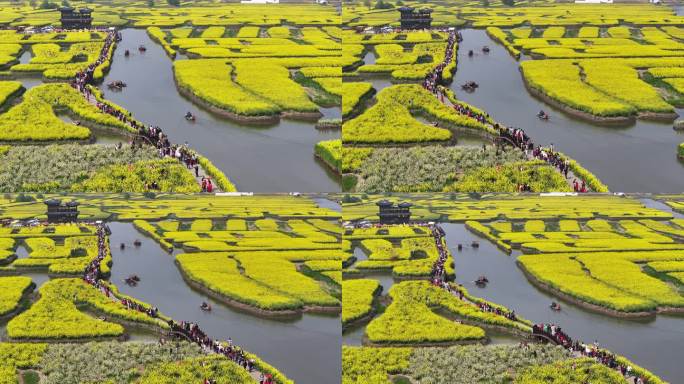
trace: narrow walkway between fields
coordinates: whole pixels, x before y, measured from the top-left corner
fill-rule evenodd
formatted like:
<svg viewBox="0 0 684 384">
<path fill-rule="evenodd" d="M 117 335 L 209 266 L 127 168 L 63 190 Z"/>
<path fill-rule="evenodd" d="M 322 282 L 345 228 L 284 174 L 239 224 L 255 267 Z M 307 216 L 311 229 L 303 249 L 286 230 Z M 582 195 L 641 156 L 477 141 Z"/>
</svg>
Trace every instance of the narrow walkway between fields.
<svg viewBox="0 0 684 384">
<path fill-rule="evenodd" d="M 459 33 L 454 30 L 449 32 L 444 61 L 433 68 L 426 76 L 422 84 L 425 89 L 433 94 L 440 102 L 459 114 L 478 121 L 494 131 L 499 132 L 495 145 L 499 143 L 511 145 L 519 149 L 524 153 L 527 160 L 540 160 L 549 164 L 564 177 L 568 185 L 576 192 L 589 192 L 589 187 L 584 179 L 574 174 L 570 169 L 569 159 L 563 158 L 559 153 L 554 151 L 553 144 L 549 147 L 535 146 L 534 142 L 522 129 L 507 127 L 493 122 L 489 116 L 476 111 L 467 106 L 454 103 L 445 95 L 446 89 L 444 85 L 443 72 L 454 60 L 457 42 L 462 40 Z M 530 192 L 530 186 L 526 185 L 518 186 L 519 192 Z"/>
<path fill-rule="evenodd" d="M 600 349 L 597 341 L 593 344 L 587 344 L 571 338 L 562 331 L 561 327 L 554 324 L 534 324 L 531 333 L 532 339 L 547 341 L 562 346 L 576 358 L 585 357 L 593 358 L 597 362 L 617 371 L 623 376 L 628 383 L 647 384 L 644 377 L 635 377 L 631 366 L 625 366 L 618 362 L 615 355 L 608 350 Z M 435 242 L 439 255 L 432 268 L 431 277 L 433 284 L 446 290 L 451 294 L 487 312 L 496 313 L 513 321 L 520 322 L 513 311 L 508 312 L 488 306 L 485 310 L 477 304 L 463 297 L 460 291 L 454 293 L 447 279 L 445 264 L 448 259 L 449 253 L 446 244 L 445 232 L 438 224 L 428 224 L 424 225 L 430 230 Z"/>
<path fill-rule="evenodd" d="M 233 344 L 231 340 L 223 343 L 212 339 L 201 330 L 198 324 L 184 321 L 179 323 L 170 319 L 166 322 L 170 328 L 169 336 L 176 337 L 181 337 L 200 346 L 205 353 L 212 354 L 219 354 L 224 356 L 246 370 L 255 381 L 261 384 L 275 384 L 271 374 L 261 371 L 256 367 L 255 360 L 248 357 L 243 349 Z M 141 304 L 133 299 L 127 298 L 119 299 L 101 279 L 101 264 L 109 252 L 109 244 L 107 238 L 108 229 L 104 223 L 95 223 L 98 242 L 98 254 L 89 264 L 84 271 L 83 280 L 90 285 L 97 289 L 112 301 L 119 303 L 127 309 L 136 311 L 158 321 L 164 321 L 158 317 L 158 308 Z M 210 380 L 216 380 L 209 376 L 205 381 Z"/>
<path fill-rule="evenodd" d="M 180 163 L 185 165 L 192 173 L 196 181 L 201 187 L 203 192 L 221 192 L 220 188 L 199 163 L 199 156 L 185 144 L 181 145 L 171 143 L 160 127 L 141 123 L 119 108 L 115 107 L 103 97 L 94 95 L 91 87 L 95 87 L 94 74 L 97 67 L 111 58 L 116 47 L 116 43 L 122 39 L 118 31 L 108 31 L 103 47 L 97 60 L 82 71 L 77 73 L 71 85 L 83 95 L 88 102 L 98 108 L 101 112 L 114 117 L 131 128 L 134 138 L 131 143 L 132 146 L 152 145 L 157 148 L 160 158 L 168 157 L 177 159 Z M 155 187 L 149 190 L 156 191 Z"/>
</svg>

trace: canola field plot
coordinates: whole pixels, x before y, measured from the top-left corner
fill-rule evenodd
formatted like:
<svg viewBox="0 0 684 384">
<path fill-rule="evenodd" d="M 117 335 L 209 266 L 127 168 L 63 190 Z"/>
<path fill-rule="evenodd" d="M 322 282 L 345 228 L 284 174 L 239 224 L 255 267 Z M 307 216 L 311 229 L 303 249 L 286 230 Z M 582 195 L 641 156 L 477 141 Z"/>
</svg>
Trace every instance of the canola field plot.
<svg viewBox="0 0 684 384">
<path fill-rule="evenodd" d="M 362 248 L 368 255 L 367 260 L 359 260 L 353 264 L 353 272 L 346 268 L 344 272 L 358 274 L 381 272 L 389 272 L 394 278 L 428 278 L 434 264 L 439 256 L 434 240 L 429 234 L 421 234 L 425 229 L 418 227 L 396 228 L 390 227 L 386 236 L 381 233 L 374 233 L 357 229 L 345 232 L 344 239 L 352 242 L 352 246 L 356 245 Z M 453 268 L 448 261 L 447 266 L 447 273 L 453 276 Z M 375 232 L 383 232 L 382 229 Z"/>
<path fill-rule="evenodd" d="M 93 25 L 97 26 L 172 27 L 180 27 L 186 25 L 224 27 L 238 30 L 241 25 L 254 25 L 277 26 L 283 23 L 322 26 L 335 26 L 339 24 L 339 18 L 334 7 L 326 7 L 304 4 L 293 4 L 286 7 L 280 7 L 267 4 L 244 6 L 237 4 L 203 1 L 185 4 L 181 7 L 172 6 L 165 3 L 156 3 L 152 8 L 147 1 L 113 2 L 95 0 L 87 3 L 87 6 L 93 10 Z M 20 4 L 4 1 L 0 3 L 0 22 L 8 23 L 12 26 L 29 25 L 35 26 L 60 25 L 59 13 L 32 7 L 27 4 Z"/>
<path fill-rule="evenodd" d="M 488 34 L 502 44 L 516 57 L 523 53 L 537 60 L 522 61 L 521 68 L 527 87 L 550 102 L 559 105 L 570 113 L 590 120 L 621 121 L 635 117 L 675 119 L 674 106 L 681 105 L 681 87 L 679 69 L 683 65 L 681 36 L 683 31 L 679 26 L 635 26 L 594 27 L 591 31 L 574 27 L 540 27 L 503 29 L 498 26 L 487 27 Z"/>
<path fill-rule="evenodd" d="M 104 113 L 93 103 L 94 99 L 104 103 L 100 91 L 91 86 L 94 95 L 87 99 L 68 84 L 56 82 L 38 85 L 25 92 L 20 100 L 0 115 L 0 141 L 13 145 L 0 152 L 0 190 L 8 192 L 30 191 L 51 192 L 67 190 L 78 192 L 143 192 L 148 190 L 151 183 L 157 183 L 159 191 L 185 193 L 199 192 L 200 188 L 190 170 L 175 159 L 159 159 L 157 151 L 150 147 L 139 150 L 129 147 L 118 149 L 114 145 L 82 144 L 95 140 L 97 134 L 109 130 L 123 139 L 132 137 L 138 131 L 112 115 Z M 197 156 L 201 164 L 214 178 L 218 186 L 226 191 L 234 191 L 235 188 L 225 176 L 202 156 Z M 14 81 L 2 81 L 2 86 L 21 92 L 23 88 L 16 90 Z M 110 107 L 127 114 L 120 106 L 107 102 Z M 24 146 L 31 143 L 36 146 Z"/>
<path fill-rule="evenodd" d="M 345 75 L 356 75 L 389 74 L 393 80 L 410 81 L 421 80 L 437 65 L 445 61 L 447 33 L 441 32 L 396 32 L 370 35 L 362 34 L 348 30 L 343 31 L 343 68 L 350 71 L 345 71 Z M 456 68 L 455 60 L 443 69 L 442 74 L 445 79 L 451 79 Z M 375 63 L 358 65 L 363 56 L 369 52 L 373 52 L 377 58 Z"/>
<path fill-rule="evenodd" d="M 7 337 L 12 340 L 52 340 L 71 339 L 86 340 L 122 336 L 125 330 L 117 321 L 164 329 L 168 326 L 161 317 L 154 319 L 142 313 L 129 310 L 108 298 L 97 289 L 85 283 L 81 277 L 86 267 L 98 254 L 98 245 L 94 227 L 84 224 L 66 224 L 46 225 L 42 224 L 34 226 L 11 227 L 6 226 L 0 227 L 0 241 L 9 252 L 15 253 L 18 247 L 24 247 L 29 254 L 24 258 L 13 258 L 9 264 L 0 266 L 0 283 L 4 288 L 0 307 L 3 315 L 10 314 L 18 308 L 21 299 L 35 286 L 30 277 L 12 276 L 25 273 L 46 272 L 53 278 L 39 287 L 40 298 L 29 304 L 29 308 L 10 319 L 7 325 Z M 112 260 L 108 245 L 100 270 L 105 277 L 109 274 Z M 92 317 L 91 313 L 103 314 L 115 321 L 102 321 Z M 116 293 L 116 286 L 111 289 Z"/>
<path fill-rule="evenodd" d="M 596 218 L 611 219 L 650 219 L 663 220 L 672 218 L 671 214 L 655 209 L 647 208 L 636 199 L 599 195 L 588 196 L 584 195 L 563 197 L 508 194 L 483 194 L 476 198 L 468 194 L 452 193 L 448 194 L 412 194 L 405 199 L 413 204 L 411 210 L 416 220 L 435 221 L 464 222 L 469 220 L 480 221 L 493 221 L 499 219 L 516 220 L 561 220 L 565 219 L 588 220 Z M 379 220 L 375 203 L 386 198 L 379 195 L 369 195 L 364 199 L 359 199 L 352 202 L 344 202 L 343 220 Z M 391 201 L 404 201 L 400 194 Z"/>
<path fill-rule="evenodd" d="M 684 213 L 684 195 L 662 195 L 657 197 L 658 201 L 662 202 L 668 206 L 674 211 L 680 213 Z"/>
<path fill-rule="evenodd" d="M 88 264 L 97 254 L 97 238 L 94 234 L 94 228 L 86 225 L 60 224 L 54 225 L 15 228 L 9 227 L 0 227 L 0 244 L 6 244 L 7 263 L 0 267 L 0 274 L 10 274 L 34 271 L 46 272 L 54 276 L 79 276 Z M 27 258 L 17 258 L 15 252 L 18 247 L 23 247 L 28 253 Z M 111 255 L 107 255 L 103 268 L 103 273 L 108 273 L 111 262 Z"/>
<path fill-rule="evenodd" d="M 413 348 L 361 347 L 343 346 L 343 383 L 371 382 L 381 384 L 391 384 L 398 378 L 405 380 L 412 379 L 419 383 L 427 383 L 431 381 L 458 383 L 489 380 L 508 381 L 514 384 L 521 384 L 533 382 L 557 382 L 568 379 L 576 381 L 589 380 L 609 384 L 625 383 L 625 379 L 617 372 L 588 358 L 576 358 L 558 346 L 532 344 L 526 351 L 510 345 L 482 346 L 469 345 L 444 348 Z M 658 378 L 649 373 L 649 381 L 663 383 Z"/>
<path fill-rule="evenodd" d="M 379 92 L 375 98 L 376 103 L 357 117 L 347 121 L 343 125 L 342 142 L 350 144 L 367 144 L 378 145 L 398 143 L 447 142 L 452 139 L 453 133 L 449 128 L 465 128 L 481 132 L 485 135 L 494 134 L 494 129 L 490 126 L 470 117 L 459 114 L 440 102 L 430 93 L 417 84 L 403 84 L 389 87 Z M 416 118 L 421 117 L 440 122 L 445 128 L 429 125 Z"/>
<path fill-rule="evenodd" d="M 605 4 L 566 4 L 544 2 L 517 4 L 514 10 L 497 0 L 490 2 L 488 7 L 483 7 L 481 3 L 473 1 L 429 1 L 429 7 L 433 12 L 433 26 L 457 26 L 465 24 L 479 28 L 494 26 L 505 27 L 516 27 L 522 25 L 533 25 L 577 28 L 578 25 L 587 24 L 591 26 L 611 27 L 624 23 L 641 26 L 660 25 L 682 25 L 684 17 L 676 15 L 670 7 L 660 7 L 648 4 L 621 4 L 617 6 Z M 380 26 L 389 25 L 395 27 L 400 26 L 397 8 L 379 9 L 371 9 L 359 3 L 346 6 L 342 22 L 350 27 L 363 26 Z M 405 5 L 420 8 L 426 6 L 424 2 L 406 0 Z M 594 36 L 589 32 L 585 32 L 585 36 Z"/>
<path fill-rule="evenodd" d="M 514 334 L 529 332 L 530 322 L 521 318 L 512 320 L 501 314 L 483 311 L 477 304 L 484 303 L 501 308 L 506 313 L 507 309 L 473 296 L 462 286 L 451 285 L 452 294 L 430 282 L 432 269 L 440 256 L 431 232 L 425 227 L 403 225 L 378 228 L 363 228 L 347 229 L 343 235 L 343 250 L 350 256 L 343 264 L 343 329 L 348 330 L 367 323 L 362 344 L 377 346 L 423 346 L 481 342 L 487 339 L 486 328 Z M 394 283 L 388 292 L 383 292 L 377 275 L 391 276 Z M 455 273 L 453 266 L 453 256 L 449 254 L 444 264 L 447 278 L 453 280 Z M 354 248 L 360 248 L 368 257 L 360 260 L 351 254 Z M 448 244 L 443 244 L 443 249 L 448 249 Z M 464 299 L 459 299 L 458 291 Z"/>
<path fill-rule="evenodd" d="M 87 340 L 116 337 L 125 334 L 125 329 L 119 322 L 129 323 L 160 329 L 168 329 L 168 324 L 161 318 L 152 318 L 143 313 L 132 311 L 105 296 L 101 291 L 89 285 L 79 278 L 60 278 L 50 280 L 39 287 L 41 295 L 40 299 L 24 312 L 11 319 L 7 326 L 7 335 L 12 341 L 31 340 L 61 340 L 66 339 Z M 87 312 L 105 315 L 109 320 L 104 322 L 92 316 Z"/>
<path fill-rule="evenodd" d="M 52 81 L 69 80 L 78 72 L 95 63 L 101 53 L 106 35 L 104 32 L 75 31 L 44 33 L 29 35 L 13 30 L 3 30 L 0 34 L 0 57 L 7 57 L 4 61 L 11 74 L 21 76 L 36 74 L 42 76 L 43 79 Z M 115 47 L 111 46 L 107 54 L 108 58 L 96 67 L 93 76 L 95 80 L 100 80 L 108 70 L 111 64 L 111 57 Z M 29 63 L 19 63 L 17 59 L 22 52 L 28 52 L 32 55 Z M 14 60 L 8 60 L 11 56 Z"/>
<path fill-rule="evenodd" d="M 270 218 L 251 220 L 229 218 L 222 220 L 197 219 L 191 222 L 172 221 L 148 222 L 138 220 L 133 223 L 139 228 L 143 228 L 161 243 L 181 248 L 187 252 L 176 257 L 177 264 L 190 284 L 200 289 L 208 291 L 229 304 L 260 314 L 276 316 L 294 315 L 303 311 L 340 312 L 339 285 L 335 280 L 333 272 L 340 272 L 344 254 L 339 249 L 339 234 L 330 231 L 334 221 L 278 220 Z M 330 224 L 324 229 L 320 228 L 322 222 Z"/>
<path fill-rule="evenodd" d="M 656 274 L 646 272 L 653 262 L 679 262 L 684 256 L 684 244 L 681 239 L 683 221 L 679 218 L 668 221 L 642 220 L 613 220 L 593 219 L 588 221 L 564 220 L 555 223 L 540 220 L 528 221 L 522 226 L 517 223 L 498 221 L 486 224 L 471 222 L 465 223 L 479 232 L 485 232 L 494 240 L 515 249 L 521 249 L 526 254 L 518 258 L 519 265 L 537 282 L 554 291 L 599 310 L 618 315 L 647 315 L 654 312 L 681 311 L 684 303 L 681 289 Z"/>
<path fill-rule="evenodd" d="M 339 218 L 339 213 L 319 206 L 314 200 L 305 197 L 269 195 L 252 195 L 248 194 L 231 196 L 211 195 L 160 194 L 153 196 L 146 194 L 124 193 L 122 194 L 70 194 L 69 198 L 79 202 L 80 217 L 87 219 L 115 219 L 119 221 L 132 221 L 137 219 L 155 221 L 166 219 L 195 219 L 199 217 L 210 219 L 223 219 L 227 218 L 256 220 L 276 216 L 282 220 L 297 219 L 311 220 L 321 226 L 319 220 L 335 220 Z M 0 197 L 0 218 L 13 219 L 46 219 L 45 206 L 42 200 L 53 197 L 60 199 L 59 195 L 6 194 Z"/>
<path fill-rule="evenodd" d="M 114 117 L 103 113 L 95 106 L 87 102 L 77 91 L 67 84 L 44 84 L 28 90 L 23 96 L 22 102 L 11 108 L 6 112 L 0 115 L 0 140 L 7 142 L 44 142 L 70 140 L 85 140 L 91 138 L 92 132 L 87 126 L 92 126 L 98 128 L 111 128 L 125 133 L 133 129 Z M 81 121 L 84 125 L 77 125 L 65 122 L 58 116 L 64 114 L 68 115 L 75 120 Z"/>
<path fill-rule="evenodd" d="M 219 355 L 205 356 L 199 347 L 186 341 L 176 343 L 173 349 L 153 343 L 133 341 L 125 343 L 116 342 L 78 343 L 0 343 L 0 372 L 5 383 L 12 384 L 38 377 L 44 382 L 97 382 L 103 380 L 114 383 L 131 383 L 131 372 L 136 372 L 135 380 L 140 379 L 144 382 L 171 383 L 179 379 L 185 382 L 191 382 L 209 376 L 216 375 L 221 378 L 216 383 L 254 383 L 254 379 L 236 363 Z M 250 353 L 259 369 L 272 374 L 277 384 L 292 383 L 280 373 Z M 74 370 L 73 366 L 81 364 L 82 369 Z"/>
<path fill-rule="evenodd" d="M 531 282 L 565 299 L 594 310 L 617 316 L 648 316 L 660 312 L 681 312 L 684 307 L 684 295 L 679 277 L 684 256 L 684 221 L 664 211 L 645 207 L 638 199 L 601 196 L 582 197 L 503 197 L 495 196 L 461 200 L 457 195 L 451 199 L 417 198 L 411 200 L 416 207 L 428 210 L 444 220 L 466 223 L 466 227 L 475 233 L 486 238 L 506 252 L 516 249 L 524 253 L 518 259 L 518 265 L 524 270 Z M 365 208 L 370 208 L 369 202 L 345 208 L 345 219 L 376 219 L 373 215 L 364 213 Z M 402 258 L 401 254 L 385 244 L 369 244 L 366 248 L 374 249 L 368 260 L 372 262 L 374 253 Z"/>
<path fill-rule="evenodd" d="M 325 27 L 307 26 L 300 27 L 283 25 L 266 28 L 244 26 L 237 32 L 223 27 L 162 29 L 157 27 L 148 27 L 148 33 L 173 57 L 179 52 L 193 59 L 174 62 L 175 79 L 180 91 L 191 96 L 194 100 L 215 112 L 240 121 L 256 121 L 277 117 L 281 114 L 298 114 L 302 116 L 319 117 L 319 108 L 339 105 L 341 94 L 336 78 L 341 76 L 339 59 L 342 52 L 342 45 L 334 30 Z M 248 34 L 245 28 L 251 28 Z"/>
</svg>

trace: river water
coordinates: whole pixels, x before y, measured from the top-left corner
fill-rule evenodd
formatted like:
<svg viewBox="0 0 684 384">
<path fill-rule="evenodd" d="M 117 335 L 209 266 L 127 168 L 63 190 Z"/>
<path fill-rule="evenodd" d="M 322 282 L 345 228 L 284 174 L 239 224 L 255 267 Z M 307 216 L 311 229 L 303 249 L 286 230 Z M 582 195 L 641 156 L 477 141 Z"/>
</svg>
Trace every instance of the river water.
<svg viewBox="0 0 684 384">
<path fill-rule="evenodd" d="M 503 47 L 490 39 L 484 30 L 467 29 L 461 31 L 464 41 L 459 44 L 457 69 L 451 88 L 461 100 L 485 110 L 496 120 L 508 126 L 523 128 L 539 144 L 547 145 L 553 143 L 555 148 L 575 159 L 601 179 L 613 191 L 667 193 L 684 192 L 684 162 L 678 160 L 676 155 L 678 143 L 684 142 L 684 135 L 673 130 L 672 124 L 639 120 L 630 126 L 617 127 L 596 125 L 573 117 L 555 109 L 529 94 L 523 83 L 518 63 Z M 373 75 L 347 81 L 368 81 L 378 91 L 392 84 L 388 75 Z M 460 85 L 471 80 L 479 83 L 479 88 L 473 93 L 462 92 Z M 457 135 L 458 145 L 480 145 L 479 141 Z M 371 50 L 364 54 L 363 61 L 368 64 L 376 63 L 376 56 Z M 548 122 L 540 121 L 536 116 L 539 110 L 544 110 L 552 116 Z M 480 51 L 483 45 L 489 45 L 491 52 L 486 55 Z M 472 49 L 475 53 L 474 57 L 468 57 L 467 52 Z M 677 113 L 684 117 L 684 110 L 677 108 Z"/>
<path fill-rule="evenodd" d="M 259 192 L 284 192 L 289 191 L 312 192 L 335 192 L 340 190 L 338 178 L 321 162 L 316 160 L 313 155 L 314 145 L 319 141 L 339 138 L 339 131 L 316 130 L 313 123 L 283 119 L 279 124 L 266 127 L 240 125 L 207 112 L 179 94 L 173 80 L 172 62 L 158 44 L 154 43 L 143 29 L 123 29 L 123 39 L 115 51 L 110 72 L 105 76 L 104 84 L 114 80 L 123 80 L 128 86 L 121 92 L 108 91 L 104 85 L 105 97 L 132 112 L 135 117 L 147 124 L 158 125 L 168 134 L 172 142 L 181 143 L 188 142 L 190 146 L 206 156 L 234 182 L 239 190 Z M 322 111 L 328 117 L 339 117 L 339 108 L 329 108 Z M 189 110 L 198 117 L 195 123 L 187 122 L 183 116 Z M 138 53 L 137 47 L 142 43 L 148 48 L 144 54 Z M 127 59 L 123 54 L 127 48 L 132 55 Z"/>
<path fill-rule="evenodd" d="M 461 32 L 464 39 L 459 45 L 457 71 L 451 87 L 461 99 L 487 111 L 496 120 L 506 125 L 522 128 L 539 144 L 553 143 L 556 148 L 575 159 L 599 177 L 613 191 L 671 193 L 684 191 L 684 164 L 676 159 L 677 145 L 684 141 L 684 135 L 672 130 L 672 123 L 659 123 L 640 120 L 628 127 L 617 127 L 601 126 L 578 120 L 546 104 L 530 95 L 524 87 L 518 64 L 503 47 L 490 39 L 484 30 L 465 29 Z M 479 83 L 479 88 L 473 93 L 461 92 L 460 85 L 471 80 Z M 535 116 L 540 109 L 550 113 L 550 122 L 541 121 Z M 487 55 L 481 53 L 481 48 L 487 44 L 492 51 Z M 471 59 L 467 54 L 471 49 L 476 53 Z M 677 111 L 684 119 L 684 111 Z"/>
<path fill-rule="evenodd" d="M 113 261 L 111 281 L 119 287 L 122 292 L 158 307 L 161 312 L 179 321 L 194 321 L 212 338 L 222 340 L 230 338 L 236 343 L 273 365 L 299 384 L 337 383 L 341 374 L 341 359 L 340 318 L 331 316 L 305 315 L 298 320 L 282 321 L 263 319 L 234 310 L 189 287 L 182 278 L 172 255 L 163 250 L 152 240 L 139 233 L 131 223 L 115 222 L 108 224 L 112 232 L 110 239 Z M 123 279 L 135 273 L 142 279 L 136 288 L 124 284 Z M 212 305 L 212 312 L 203 312 L 199 307 L 204 300 Z M 142 239 L 142 245 L 137 248 L 132 245 L 135 239 Z M 122 243 L 126 244 L 124 251 L 118 246 Z"/>
</svg>

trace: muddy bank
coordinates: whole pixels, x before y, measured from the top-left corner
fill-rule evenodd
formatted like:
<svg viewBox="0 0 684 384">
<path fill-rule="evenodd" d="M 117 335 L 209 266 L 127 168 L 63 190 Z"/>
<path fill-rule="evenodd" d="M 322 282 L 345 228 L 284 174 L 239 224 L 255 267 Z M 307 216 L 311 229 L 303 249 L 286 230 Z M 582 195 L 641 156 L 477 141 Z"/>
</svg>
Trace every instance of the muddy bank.
<svg viewBox="0 0 684 384">
<path fill-rule="evenodd" d="M 278 123 L 281 117 L 296 120 L 317 122 L 323 115 L 320 111 L 312 112 L 284 111 L 280 113 L 271 115 L 252 116 L 236 114 L 225 109 L 219 107 L 197 96 L 188 88 L 180 85 L 177 80 L 174 73 L 174 82 L 179 93 L 201 107 L 217 115 L 242 124 L 259 125 L 269 125 Z"/>
<path fill-rule="evenodd" d="M 661 122 L 666 122 L 668 123 L 673 122 L 680 116 L 674 112 L 651 112 L 645 111 L 644 112 L 640 112 L 636 115 L 640 119 Z"/>
<path fill-rule="evenodd" d="M 341 120 L 336 122 L 330 121 L 320 121 L 316 123 L 315 128 L 319 130 L 338 130 L 342 128 L 342 124 Z"/>
<path fill-rule="evenodd" d="M 314 112 L 310 112 L 288 111 L 283 111 L 280 115 L 284 118 L 295 120 L 310 121 L 314 122 L 319 120 L 323 115 L 320 111 Z"/>
<path fill-rule="evenodd" d="M 321 162 L 334 173 L 339 175 L 340 173 L 340 169 L 336 167 L 332 164 L 327 161 L 324 157 L 319 154 L 315 152 L 314 153 L 314 158 Z"/>
<path fill-rule="evenodd" d="M 238 301 L 230 298 L 224 295 L 214 291 L 192 280 L 182 269 L 177 261 L 174 261 L 183 279 L 189 286 L 198 291 L 211 297 L 216 300 L 233 308 L 249 314 L 261 317 L 275 319 L 291 319 L 300 317 L 305 309 L 291 310 L 267 310 L 258 308 Z"/>
</svg>

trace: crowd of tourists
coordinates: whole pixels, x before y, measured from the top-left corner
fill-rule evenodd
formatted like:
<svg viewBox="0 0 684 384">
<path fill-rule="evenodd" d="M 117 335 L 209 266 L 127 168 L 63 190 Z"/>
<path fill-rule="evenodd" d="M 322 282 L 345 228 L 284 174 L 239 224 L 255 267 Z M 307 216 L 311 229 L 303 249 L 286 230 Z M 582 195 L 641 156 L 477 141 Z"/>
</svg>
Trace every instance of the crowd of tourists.
<svg viewBox="0 0 684 384">
<path fill-rule="evenodd" d="M 567 180 L 570 170 L 570 161 L 559 153 L 554 151 L 552 144 L 549 148 L 536 147 L 532 150 L 531 154 L 533 158 L 541 160 L 556 168 Z M 582 179 L 573 178 L 573 188 L 574 192 L 584 193 L 588 192 L 586 181 Z"/>
<path fill-rule="evenodd" d="M 131 128 L 137 133 L 131 142 L 132 147 L 147 145 L 151 145 L 156 148 L 160 157 L 172 157 L 185 165 L 189 169 L 194 170 L 195 177 L 199 177 L 199 163 L 197 154 L 187 146 L 187 143 L 181 145 L 171 143 L 167 135 L 158 126 L 146 125 L 134 119 L 129 112 L 127 113 L 107 103 L 96 100 L 93 103 L 101 112 L 114 117 Z M 109 31 L 105 39 L 103 47 L 97 60 L 81 71 L 77 73 L 71 84 L 77 90 L 90 102 L 93 95 L 90 86 L 94 81 L 94 73 L 96 68 L 108 59 L 111 45 L 121 40 L 121 34 L 115 31 Z M 204 177 L 202 184 L 202 192 L 212 192 L 214 188 L 209 177 Z"/>
<path fill-rule="evenodd" d="M 434 94 L 437 94 L 438 90 L 438 86 L 442 83 L 443 71 L 448 65 L 450 65 L 453 59 L 453 55 L 457 39 L 457 35 L 455 31 L 451 31 L 448 36 L 447 43 L 445 50 L 444 60 L 426 74 L 422 84 L 424 88 Z"/>
<path fill-rule="evenodd" d="M 249 358 L 240 347 L 234 345 L 231 340 L 224 344 L 210 338 L 196 323 L 188 322 L 182 322 L 178 323 L 169 318 L 168 323 L 173 335 L 180 335 L 198 345 L 206 352 L 221 354 L 249 372 L 253 372 L 256 367 L 254 359 Z M 109 252 L 109 247 L 106 235 L 108 231 L 107 227 L 102 223 L 96 223 L 96 232 L 98 247 L 97 255 L 85 268 L 83 278 L 85 282 L 103 292 L 107 297 L 119 302 L 123 306 L 130 310 L 146 314 L 152 318 L 158 318 L 158 308 L 144 305 L 128 298 L 119 299 L 113 294 L 108 286 L 102 283 L 101 277 L 101 266 Z M 260 378 L 260 384 L 274 384 L 273 375 L 261 373 Z M 214 382 L 209 378 L 205 378 L 204 383 Z"/>
<path fill-rule="evenodd" d="M 103 46 L 98 57 L 94 62 L 90 64 L 84 69 L 76 74 L 72 84 L 76 89 L 83 93 L 87 85 L 92 83 L 94 79 L 94 75 L 96 68 L 109 59 L 109 53 L 115 43 L 121 40 L 121 34 L 116 31 L 109 31 L 104 41 Z"/>
<path fill-rule="evenodd" d="M 467 117 L 474 119 L 482 124 L 487 124 L 489 119 L 489 115 L 477 112 L 467 106 L 458 103 L 454 103 L 453 108 L 456 112 Z"/>
<path fill-rule="evenodd" d="M 504 127 L 495 124 L 495 129 L 499 130 L 499 136 L 523 151 L 531 158 L 543 161 L 557 169 L 567 180 L 570 170 L 570 161 L 558 152 L 555 151 L 552 143 L 549 147 L 536 146 L 530 137 L 520 128 Z M 573 191 L 583 193 L 589 192 L 585 181 L 577 178 L 573 178 Z M 520 192 L 528 191 L 524 188 L 519 188 Z"/>
<path fill-rule="evenodd" d="M 444 69 L 453 61 L 456 42 L 462 40 L 461 34 L 454 31 L 450 31 L 447 41 L 444 60 L 425 75 L 422 85 L 425 89 L 438 96 L 441 102 L 445 105 L 445 90 L 442 84 Z M 489 119 L 488 115 L 474 111 L 473 109 L 461 104 L 456 103 L 451 107 L 458 113 L 476 120 L 485 125 Z"/>
<path fill-rule="evenodd" d="M 625 365 L 618 361 L 616 356 L 610 352 L 600 348 L 597 341 L 591 344 L 584 343 L 578 340 L 574 340 L 563 331 L 558 325 L 543 323 L 533 325 L 532 330 L 533 335 L 538 336 L 542 336 L 563 347 L 569 351 L 579 356 L 593 358 L 596 362 L 618 371 L 625 377 L 633 377 L 634 384 L 648 384 L 647 379 L 635 373 L 630 365 Z"/>
<path fill-rule="evenodd" d="M 537 337 L 541 336 L 579 356 L 593 358 L 596 362 L 618 371 L 627 379 L 631 377 L 634 384 L 649 384 L 644 376 L 637 375 L 631 366 L 620 363 L 614 354 L 599 348 L 598 342 L 587 344 L 573 339 L 569 336 L 558 326 L 554 324 L 533 324 L 532 329 L 532 335 Z M 518 320 L 515 311 L 509 311 L 503 308 L 484 302 L 471 302 L 466 299 L 460 285 L 456 287 L 448 283 L 445 265 L 449 255 L 446 247 L 445 232 L 439 225 L 432 223 L 421 223 L 417 222 L 410 225 L 429 228 L 439 255 L 432 268 L 430 275 L 432 284 L 444 289 L 461 300 L 468 302 L 476 306 L 482 311 L 496 314 L 514 321 Z M 382 228 L 383 224 L 375 223 L 375 228 Z"/>
<path fill-rule="evenodd" d="M 554 324 L 534 324 L 532 330 L 532 335 L 543 335 L 557 344 L 581 356 L 593 358 L 598 362 L 622 373 L 622 375 L 627 377 L 633 375 L 632 367 L 621 364 L 617 361 L 616 356 L 608 351 L 600 349 L 597 341 L 593 344 L 586 344 L 571 338 L 558 326 Z M 439 256 L 434 265 L 431 274 L 431 279 L 434 285 L 440 286 L 453 294 L 454 289 L 446 280 L 445 264 L 448 257 L 448 253 L 445 246 L 445 232 L 439 225 L 431 224 L 429 226 L 437 248 L 439 253 Z M 482 311 L 496 314 L 507 318 L 513 321 L 518 320 L 514 311 L 509 311 L 500 307 L 484 302 L 476 302 L 475 305 Z M 634 384 L 647 384 L 646 378 L 634 376 Z M 459 299 L 464 300 L 463 290 L 457 289 Z"/>
<path fill-rule="evenodd" d="M 185 338 L 191 340 L 207 351 L 222 355 L 229 359 L 249 372 L 252 372 L 256 368 L 254 359 L 248 357 L 242 349 L 234 345 L 230 339 L 227 343 L 223 343 L 213 340 L 202 331 L 196 323 L 188 322 L 175 323 L 172 319 L 168 323 L 173 333 L 183 334 Z M 260 373 L 260 384 L 273 384 L 274 380 L 272 374 L 266 374 Z"/>
<path fill-rule="evenodd" d="M 514 146 L 526 152 L 534 150 L 534 144 L 531 138 L 520 128 L 508 127 L 501 126 L 497 123 L 493 126 L 499 133 L 499 137 L 506 140 Z"/>
<path fill-rule="evenodd" d="M 532 140 L 522 129 L 518 128 L 501 126 L 495 122 L 494 129 L 498 131 L 500 140 L 510 143 L 514 146 L 525 152 L 527 156 L 544 161 L 553 166 L 567 179 L 569 170 L 569 161 L 553 150 L 553 144 L 550 149 L 537 145 L 536 147 Z M 449 105 L 445 101 L 445 89 L 442 83 L 442 75 L 444 68 L 450 64 L 453 59 L 453 54 L 456 42 L 459 41 L 459 35 L 453 31 L 450 32 L 445 51 L 445 59 L 431 70 L 425 77 L 422 84 L 423 88 L 432 93 L 444 104 Z M 453 110 L 459 114 L 472 118 L 483 124 L 489 123 L 489 115 L 477 112 L 467 106 L 456 103 L 452 103 Z M 574 179 L 573 184 L 573 188 L 575 192 L 588 192 L 585 180 L 580 180 Z M 520 184 L 517 189 L 520 192 L 531 192 L 530 185 Z"/>
</svg>

